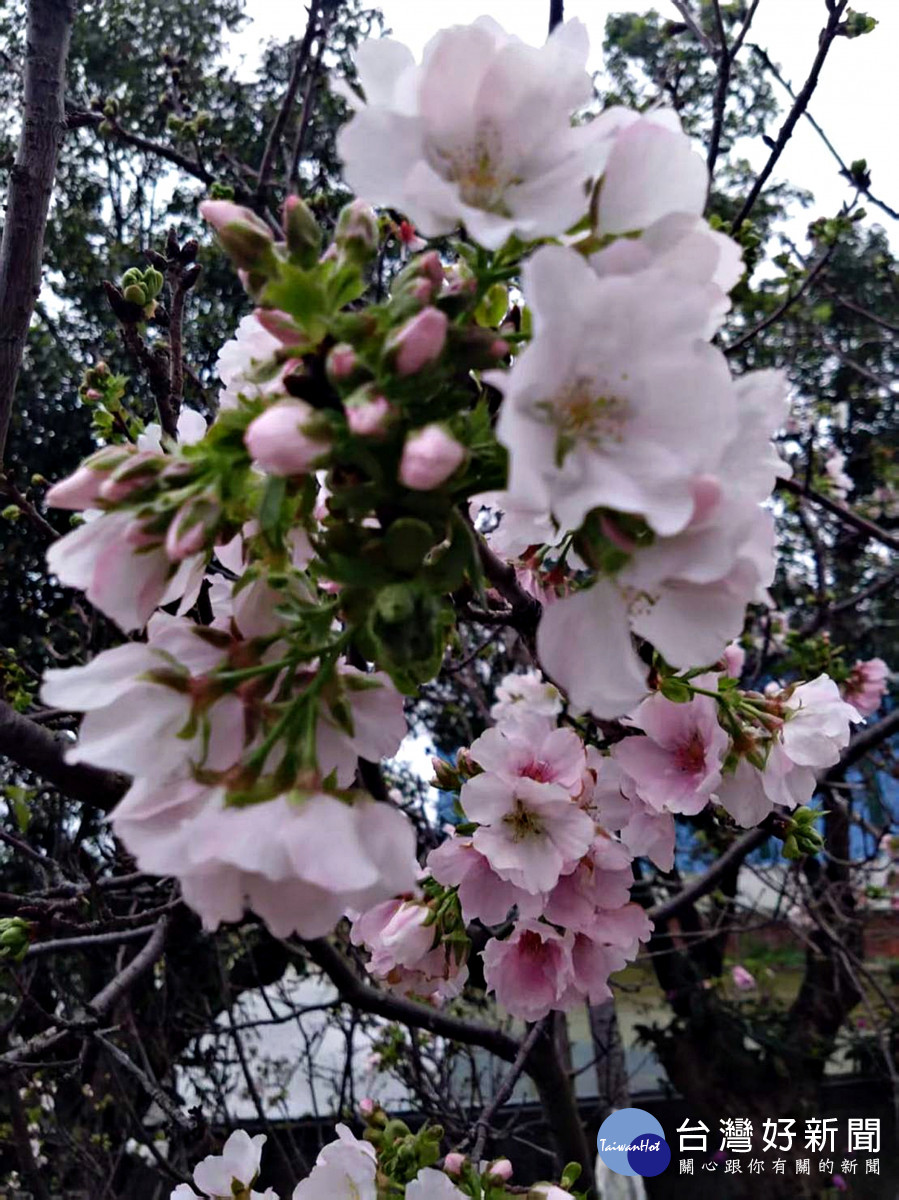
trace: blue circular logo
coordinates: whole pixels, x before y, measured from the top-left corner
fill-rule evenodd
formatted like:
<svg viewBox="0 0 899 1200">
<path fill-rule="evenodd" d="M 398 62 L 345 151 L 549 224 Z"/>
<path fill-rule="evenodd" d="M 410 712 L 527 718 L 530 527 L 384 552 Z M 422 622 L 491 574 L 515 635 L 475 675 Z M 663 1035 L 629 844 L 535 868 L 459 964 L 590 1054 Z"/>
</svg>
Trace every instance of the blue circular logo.
<svg viewBox="0 0 899 1200">
<path fill-rule="evenodd" d="M 659 1121 L 646 1111 L 638 1108 L 626 1108 L 613 1113 L 603 1123 L 597 1135 L 597 1147 L 600 1158 L 609 1169 L 618 1175 L 652 1177 L 661 1174 L 671 1162 L 671 1151 L 664 1137 L 664 1131 Z"/>
</svg>

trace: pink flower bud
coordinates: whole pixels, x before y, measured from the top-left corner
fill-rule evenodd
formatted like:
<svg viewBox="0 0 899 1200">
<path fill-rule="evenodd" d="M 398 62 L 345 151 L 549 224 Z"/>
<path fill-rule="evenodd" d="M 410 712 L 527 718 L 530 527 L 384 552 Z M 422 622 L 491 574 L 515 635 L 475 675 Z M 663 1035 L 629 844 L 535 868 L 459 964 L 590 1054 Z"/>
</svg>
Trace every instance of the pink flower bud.
<svg viewBox="0 0 899 1200">
<path fill-rule="evenodd" d="M 257 265 L 262 257 L 269 252 L 274 241 L 274 236 L 266 224 L 250 210 L 226 200 L 205 200 L 199 206 L 200 215 L 214 228 L 223 246 L 239 268 L 251 270 Z"/>
<path fill-rule="evenodd" d="M 86 466 L 82 465 L 71 475 L 51 486 L 46 495 L 46 504 L 51 507 L 76 511 L 94 507 L 100 497 L 100 489 L 104 479 L 102 474 Z"/>
<path fill-rule="evenodd" d="M 746 653 L 742 646 L 735 642 L 731 642 L 725 649 L 723 657 L 725 671 L 728 677 L 739 679 L 742 673 L 746 657 Z"/>
<path fill-rule="evenodd" d="M 405 486 L 413 490 L 427 491 L 438 487 L 454 473 L 465 459 L 466 451 L 440 424 L 433 424 L 409 434 L 406 439 L 399 468 L 399 480 Z"/>
<path fill-rule="evenodd" d="M 305 333 L 289 314 L 277 309 L 267 309 L 257 308 L 253 314 L 260 326 L 283 344 L 292 346 L 305 340 Z"/>
<path fill-rule="evenodd" d="M 168 528 L 165 543 L 166 553 L 171 562 L 179 562 L 199 552 L 213 538 L 220 511 L 217 504 L 203 497 L 199 497 L 187 501 L 176 513 Z"/>
<path fill-rule="evenodd" d="M 152 451 L 139 451 L 129 455 L 104 480 L 99 490 L 100 498 L 110 504 L 120 503 L 143 489 L 157 477 L 160 467 L 165 460 Z"/>
<path fill-rule="evenodd" d="M 350 431 L 357 436 L 374 437 L 381 435 L 386 429 L 393 411 L 389 401 L 382 395 L 372 392 L 367 388 L 360 388 L 346 401 L 345 408 L 347 421 Z"/>
<path fill-rule="evenodd" d="M 385 349 L 392 359 L 395 370 L 401 375 L 415 374 L 438 359 L 442 353 L 445 345 L 448 325 L 448 318 L 444 313 L 434 307 L 426 307 L 389 336 Z"/>
<path fill-rule="evenodd" d="M 737 988 L 745 991 L 752 990 L 756 985 L 756 981 L 753 975 L 744 967 L 738 964 L 733 967 L 731 972 L 733 981 Z"/>
<path fill-rule="evenodd" d="M 501 1158 L 492 1163 L 488 1170 L 488 1175 L 497 1180 L 503 1182 L 507 1182 L 512 1178 L 513 1170 L 511 1162 L 506 1158 Z"/>
<path fill-rule="evenodd" d="M 466 1155 L 456 1152 L 449 1152 L 445 1157 L 443 1169 L 446 1174 L 453 1176 L 459 1176 L 466 1162 Z"/>
<path fill-rule="evenodd" d="M 97 401 L 103 398 L 101 392 L 94 388 L 89 388 L 83 393 L 86 400 Z"/>
<path fill-rule="evenodd" d="M 318 425 L 316 410 L 302 400 L 285 400 L 275 403 L 250 424 L 244 436 L 245 445 L 257 466 L 271 474 L 288 476 L 306 474 L 329 449 L 330 441 Z"/>
<path fill-rule="evenodd" d="M 334 382 L 341 382 L 351 377 L 358 368 L 358 357 L 353 347 L 347 343 L 338 343 L 329 351 L 326 362 L 326 370 L 329 378 Z"/>
<path fill-rule="evenodd" d="M 360 1112 L 363 1117 L 367 1117 L 373 1114 L 378 1106 L 372 1098 L 364 1098 L 360 1101 L 359 1108 Z"/>
</svg>

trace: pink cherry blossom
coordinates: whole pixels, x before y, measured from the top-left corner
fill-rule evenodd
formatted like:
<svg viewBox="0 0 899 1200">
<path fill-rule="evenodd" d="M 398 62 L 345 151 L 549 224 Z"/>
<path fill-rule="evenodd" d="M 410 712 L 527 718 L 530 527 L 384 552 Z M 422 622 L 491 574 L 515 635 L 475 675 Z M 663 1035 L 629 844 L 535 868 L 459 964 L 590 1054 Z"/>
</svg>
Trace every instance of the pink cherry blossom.
<svg viewBox="0 0 899 1200">
<path fill-rule="evenodd" d="M 781 733 L 781 742 L 788 759 L 797 766 L 813 768 L 832 766 L 838 762 L 842 751 L 848 744 L 852 725 L 860 722 L 863 718 L 856 709 L 841 698 L 838 687 L 830 677 L 822 675 L 793 689 L 784 705 L 785 720 Z"/>
<path fill-rule="evenodd" d="M 326 695 L 322 704 L 316 732 L 316 744 L 319 768 L 325 777 L 334 772 L 339 787 L 349 787 L 354 780 L 359 757 L 375 763 L 396 753 L 407 731 L 403 698 L 385 672 L 365 673 L 349 664 L 341 663 L 338 668 L 336 685 L 340 696 Z M 333 707 L 338 699 L 342 705 L 344 720 L 348 712 L 352 727 L 349 731 L 343 722 L 335 717 Z"/>
<path fill-rule="evenodd" d="M 735 985 L 739 990 L 753 990 L 756 986 L 756 981 L 754 977 L 746 968 L 738 964 L 733 966 L 731 973 L 732 978 Z"/>
<path fill-rule="evenodd" d="M 438 487 L 454 474 L 466 457 L 466 449 L 440 424 L 432 424 L 409 434 L 403 448 L 399 470 L 399 480 L 405 487 L 418 491 L 427 491 Z"/>
<path fill-rule="evenodd" d="M 518 721 L 489 729 L 470 746 L 471 758 L 485 770 L 509 782 L 522 778 L 560 785 L 574 795 L 580 793 L 586 761 L 583 742 L 573 730 L 554 727 L 545 717 L 523 714 Z"/>
<path fill-rule="evenodd" d="M 533 921 L 517 922 L 509 937 L 503 940 L 490 939 L 483 952 L 484 968 L 488 989 L 494 992 L 498 1003 L 514 1016 L 527 1021 L 536 1021 L 546 1016 L 566 993 L 573 979 L 572 950 L 575 941 L 571 932 L 560 933 L 550 925 Z"/>
<path fill-rule="evenodd" d="M 456 835 L 447 838 L 442 844 L 430 852 L 427 861 L 427 868 L 435 879 L 446 886 L 458 888 L 458 896 L 465 921 L 480 920 L 486 925 L 497 925 L 504 921 L 514 906 L 523 918 L 540 916 L 543 900 L 542 894 L 534 894 L 499 876 L 486 857 L 475 848 L 471 839 Z"/>
<path fill-rule="evenodd" d="M 496 873 L 532 894 L 553 888 L 567 864 L 576 862 L 586 852 L 594 837 L 594 823 L 562 786 L 522 777 L 513 782 L 486 772 L 468 781 L 462 788 L 461 803 L 469 819 L 480 823 L 473 836 L 473 846 L 485 856 Z"/>
<path fill-rule="evenodd" d="M 617 909 L 628 903 L 633 876 L 630 867 L 631 857 L 622 845 L 615 845 L 621 866 L 616 869 L 604 869 L 597 860 L 599 851 L 592 847 L 578 863 L 574 870 L 561 877 L 547 898 L 543 913 L 546 919 L 553 924 L 563 926 L 575 932 L 589 933 L 596 928 L 599 911 L 607 909 Z M 612 845 L 607 838 L 600 838 L 597 842 Z"/>
<path fill-rule="evenodd" d="M 369 968 L 374 975 L 386 976 L 396 966 L 413 968 L 431 951 L 434 940 L 434 927 L 426 923 L 431 915 L 430 909 L 418 901 L 395 899 L 378 905 L 359 916 L 353 923 L 351 937 L 353 944 L 366 946 L 372 956 Z"/>
<path fill-rule="evenodd" d="M 878 657 L 864 661 L 857 661 L 843 687 L 843 698 L 850 704 L 865 718 L 876 712 L 887 690 L 890 672 L 886 662 Z"/>
<path fill-rule="evenodd" d="M 613 748 L 613 757 L 634 782 L 638 795 L 656 811 L 695 814 L 705 807 L 720 781 L 722 763 L 729 746 L 729 738 L 718 722 L 716 702 L 709 696 L 696 695 L 687 703 L 674 703 L 657 694 L 640 703 L 633 715 L 633 722 L 646 736 L 625 738 Z M 715 677 L 703 676 L 696 680 L 697 685 L 716 683 Z"/>
</svg>

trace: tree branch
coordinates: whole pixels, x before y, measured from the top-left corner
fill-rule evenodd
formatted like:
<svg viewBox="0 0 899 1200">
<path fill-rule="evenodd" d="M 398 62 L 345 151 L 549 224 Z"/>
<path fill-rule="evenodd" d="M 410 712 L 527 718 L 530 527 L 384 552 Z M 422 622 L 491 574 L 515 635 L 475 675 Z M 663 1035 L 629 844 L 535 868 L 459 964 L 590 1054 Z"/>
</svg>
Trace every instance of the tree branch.
<svg viewBox="0 0 899 1200">
<path fill-rule="evenodd" d="M 845 524 L 895 550 L 899 550 L 899 536 L 885 529 L 843 505 L 832 500 L 823 494 L 792 479 L 778 478 L 776 485 L 778 491 L 786 491 L 798 496 L 806 498 L 837 517 Z"/>
<path fill-rule="evenodd" d="M 295 102 L 301 81 L 307 66 L 313 42 L 318 31 L 319 9 L 319 0 L 311 0 L 308 10 L 306 29 L 302 40 L 294 56 L 287 88 L 268 137 L 260 166 L 256 194 L 257 205 L 263 203 L 274 161 L 280 145 L 290 112 Z"/>
<path fill-rule="evenodd" d="M 804 113 L 817 85 L 826 58 L 839 29 L 840 19 L 849 0 L 838 0 L 829 11 L 828 20 L 820 35 L 818 50 L 805 83 L 795 99 L 764 167 L 757 177 L 747 197 L 732 224 L 732 230 L 739 230 L 744 221 L 748 218 L 787 144 L 800 118 Z"/>
<path fill-rule="evenodd" d="M 7 204 L 0 248 L 0 462 L 3 456 L 12 413 L 15 391 L 34 307 L 40 291 L 44 236 L 61 141 L 66 128 L 64 105 L 65 68 L 74 13 L 72 0 L 29 0 L 28 13 L 23 120 L 15 163 L 11 170 Z"/>
<path fill-rule="evenodd" d="M 780 319 L 806 292 L 829 261 L 836 247 L 831 245 L 827 249 L 810 268 L 800 286 L 788 295 L 782 303 L 771 313 L 736 341 L 723 348 L 724 354 L 729 356 L 742 348 L 762 332 Z"/>
<path fill-rule="evenodd" d="M 48 730 L 19 713 L 4 701 L 0 700 L 0 755 L 33 772 L 71 798 L 105 810 L 111 809 L 121 798 L 127 787 L 127 781 L 116 773 L 84 764 L 69 764 L 65 758 L 65 749 L 71 744 L 59 740 Z"/>
</svg>

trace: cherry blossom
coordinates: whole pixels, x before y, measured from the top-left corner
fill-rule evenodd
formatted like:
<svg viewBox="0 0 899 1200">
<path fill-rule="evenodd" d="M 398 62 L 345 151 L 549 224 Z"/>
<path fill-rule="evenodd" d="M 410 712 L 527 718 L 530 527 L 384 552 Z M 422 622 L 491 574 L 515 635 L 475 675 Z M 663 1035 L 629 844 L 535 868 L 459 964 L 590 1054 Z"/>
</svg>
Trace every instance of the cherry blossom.
<svg viewBox="0 0 899 1200">
<path fill-rule="evenodd" d="M 523 711 L 536 716 L 555 717 L 562 711 L 562 699 L 558 689 L 552 684 L 545 681 L 538 671 L 532 669 L 524 672 L 507 675 L 496 687 L 495 699 L 490 711 L 491 718 L 499 724 L 516 717 Z"/>
<path fill-rule="evenodd" d="M 658 534 L 673 535 L 686 527 L 695 509 L 691 480 L 718 458 L 737 428 L 736 397 L 724 357 L 702 340 L 709 309 L 703 292 L 653 267 L 632 275 L 598 277 L 576 251 L 549 245 L 538 250 L 523 268 L 523 290 L 534 311 L 534 338 L 509 372 L 491 372 L 488 379 L 505 394 L 496 435 L 510 451 L 509 491 L 514 500 L 547 491 L 550 509 L 563 530 L 577 530 L 590 510 L 601 507 L 641 515 Z"/>
<path fill-rule="evenodd" d="M 297 1185 L 293 1193 L 293 1200 L 377 1200 L 377 1187 L 376 1183 L 377 1165 L 374 1149 L 369 1143 L 356 1139 L 345 1125 L 337 1125 L 338 1140 L 324 1147 L 319 1154 L 311 1174 Z"/>
<path fill-rule="evenodd" d="M 572 127 L 571 114 L 589 100 L 593 90 L 586 66 L 588 43 L 584 25 L 574 20 L 559 26 L 541 48 L 535 49 L 506 34 L 492 19 L 484 16 L 471 25 L 444 29 L 426 45 L 420 66 L 406 47 L 390 39 L 365 42 L 357 53 L 356 66 L 367 104 L 348 94 L 358 112 L 337 137 L 349 186 L 375 203 L 402 211 L 429 237 L 448 233 L 461 222 L 476 241 L 495 250 L 514 232 L 525 239 L 563 233 L 586 209 L 585 184 L 596 156 L 597 133 L 588 126 Z"/>
<path fill-rule="evenodd" d="M 234 1184 L 248 1190 L 258 1175 L 261 1161 L 262 1148 L 267 1136 L 263 1134 L 251 1137 L 244 1130 L 235 1130 L 228 1138 L 220 1156 L 208 1156 L 196 1166 L 193 1175 L 195 1183 L 201 1192 L 210 1197 L 230 1196 L 235 1192 Z"/>
<path fill-rule="evenodd" d="M 816 768 L 831 766 L 838 762 L 841 752 L 848 744 L 852 725 L 860 722 L 862 718 L 856 709 L 841 698 L 837 685 L 827 675 L 819 675 L 815 680 L 794 687 L 784 705 L 784 724 L 781 734 L 781 742 L 785 753 L 791 762 L 799 767 Z"/>
<path fill-rule="evenodd" d="M 512 908 L 517 908 L 520 916 L 539 917 L 543 904 L 543 896 L 523 889 L 496 873 L 487 857 L 474 847 L 472 839 L 456 835 L 449 837 L 428 855 L 427 868 L 435 879 L 446 886 L 457 887 L 463 916 L 466 921 L 479 920 L 486 925 L 498 925 L 505 919 Z"/>
<path fill-rule="evenodd" d="M 642 702 L 633 715 L 633 723 L 643 730 L 645 736 L 625 738 L 614 747 L 612 755 L 633 781 L 638 795 L 655 810 L 693 814 L 705 807 L 721 779 L 721 768 L 731 740 L 718 722 L 716 701 L 707 695 L 696 695 L 687 703 L 673 703 L 658 693 Z M 698 686 L 715 682 L 715 677 L 704 676 L 695 681 Z"/>
<path fill-rule="evenodd" d="M 257 913 L 277 936 L 319 937 L 331 931 L 345 911 L 362 911 L 390 898 L 397 890 L 412 891 L 418 874 L 414 832 L 406 816 L 388 805 L 360 799 L 353 803 L 325 794 L 293 794 L 242 807 L 226 807 L 223 790 L 186 786 L 153 790 L 137 782 L 112 815 L 113 825 L 143 870 L 178 876 L 186 902 L 198 912 L 206 929 L 240 920 L 247 908 Z"/>
<path fill-rule="evenodd" d="M 854 707 L 864 718 L 876 712 L 887 690 L 890 672 L 886 662 L 878 657 L 864 661 L 857 661 L 843 687 L 843 698 Z"/>
<path fill-rule="evenodd" d="M 503 940 L 490 939 L 483 952 L 484 968 L 488 988 L 494 992 L 498 1003 L 514 1015 L 531 1022 L 541 1019 L 563 999 L 573 980 L 572 950 L 575 941 L 571 933 L 561 933 L 551 926 L 541 922 L 523 921 L 517 923 L 509 937 Z"/>
<path fill-rule="evenodd" d="M 465 1195 L 457 1188 L 443 1171 L 439 1171 L 432 1168 L 423 1168 L 414 1179 L 407 1185 L 405 1194 L 406 1200 L 465 1200 Z"/>
<path fill-rule="evenodd" d="M 583 742 L 573 730 L 556 727 L 545 718 L 526 713 L 514 722 L 507 722 L 482 734 L 470 747 L 470 757 L 486 771 L 510 783 L 523 778 L 560 785 L 574 795 L 580 792 L 586 762 Z"/>
<path fill-rule="evenodd" d="M 268 473 L 280 476 L 290 476 L 306 474 L 316 466 L 329 450 L 330 442 L 319 426 L 315 409 L 302 400 L 286 399 L 274 403 L 250 424 L 245 435 L 246 446 L 255 464 Z"/>
<path fill-rule="evenodd" d="M 756 981 L 754 977 L 746 968 L 739 964 L 732 966 L 731 975 L 735 986 L 740 990 L 753 990 L 756 986 Z"/>
<path fill-rule="evenodd" d="M 473 846 L 486 857 L 494 871 L 501 877 L 532 893 L 548 890 L 555 885 L 566 863 L 576 861 L 584 854 L 592 841 L 594 828 L 592 820 L 572 799 L 564 787 L 526 777 L 511 781 L 486 772 L 470 780 L 462 787 L 461 802 L 468 817 L 480 824 L 473 836 Z"/>
<path fill-rule="evenodd" d="M 219 396 L 219 408 L 224 409 L 236 408 L 240 395 L 277 394 L 281 389 L 280 375 L 265 382 L 258 382 L 253 378 L 265 367 L 273 363 L 273 355 L 282 343 L 259 323 L 258 316 L 254 313 L 242 318 L 236 329 L 234 337 L 223 345 L 216 362 L 216 371 L 224 387 Z"/>
</svg>

